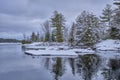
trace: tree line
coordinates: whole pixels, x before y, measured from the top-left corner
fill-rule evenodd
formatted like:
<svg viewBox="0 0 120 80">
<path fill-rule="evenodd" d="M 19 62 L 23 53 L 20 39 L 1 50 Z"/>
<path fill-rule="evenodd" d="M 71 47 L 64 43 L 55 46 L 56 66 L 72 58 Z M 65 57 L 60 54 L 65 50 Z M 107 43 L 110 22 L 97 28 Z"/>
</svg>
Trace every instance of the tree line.
<svg viewBox="0 0 120 80">
<path fill-rule="evenodd" d="M 22 42 L 20 40 L 14 39 L 8 39 L 0 38 L 0 43 L 7 42 L 11 43 L 18 42 Z"/>
<path fill-rule="evenodd" d="M 76 18 L 75 22 L 72 23 L 71 27 L 67 27 L 65 18 L 63 14 L 58 12 L 59 11 L 54 11 L 53 15 L 50 19 L 50 20 L 45 21 L 41 26 L 42 26 L 42 31 L 44 31 L 44 34 L 40 34 L 38 31 L 37 33 L 33 32 L 32 33 L 30 37 L 28 39 L 24 38 L 25 41 L 35 42 L 39 41 L 46 42 L 65 42 L 69 43 L 70 46 L 77 46 L 84 45 L 92 47 L 90 46 L 92 46 L 99 41 L 105 39 L 120 39 L 120 0 L 114 0 L 113 3 L 115 6 L 116 4 L 116 8 L 112 9 L 112 6 L 110 4 L 106 4 L 106 5 L 102 12 L 102 15 L 98 17 L 91 12 L 85 11 L 81 12 L 81 14 Z"/>
</svg>

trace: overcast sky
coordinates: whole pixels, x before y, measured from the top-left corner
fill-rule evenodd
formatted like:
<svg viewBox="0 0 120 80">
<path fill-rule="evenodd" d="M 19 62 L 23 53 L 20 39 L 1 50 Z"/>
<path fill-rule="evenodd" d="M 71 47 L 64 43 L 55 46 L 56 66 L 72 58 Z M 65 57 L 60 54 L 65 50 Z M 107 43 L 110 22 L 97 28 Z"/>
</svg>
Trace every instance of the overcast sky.
<svg viewBox="0 0 120 80">
<path fill-rule="evenodd" d="M 67 24 L 70 25 L 75 19 L 83 10 L 87 10 L 92 12 L 98 16 L 101 14 L 102 10 L 105 6 L 107 4 L 112 4 L 113 0 L 0 0 L 0 38 L 15 38 L 19 39 L 23 37 L 22 36 L 23 33 L 28 34 L 32 32 L 33 31 L 40 31 L 40 27 L 42 23 L 46 20 L 48 20 L 52 16 L 54 11 L 57 10 L 57 11 L 62 13 L 65 17 L 67 21 Z"/>
</svg>

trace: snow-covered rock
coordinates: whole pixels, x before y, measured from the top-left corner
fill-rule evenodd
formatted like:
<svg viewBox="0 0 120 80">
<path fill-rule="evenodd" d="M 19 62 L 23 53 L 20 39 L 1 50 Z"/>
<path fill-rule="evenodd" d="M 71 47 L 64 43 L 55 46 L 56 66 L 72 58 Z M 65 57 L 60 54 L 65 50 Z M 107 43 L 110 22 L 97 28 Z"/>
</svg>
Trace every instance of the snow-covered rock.
<svg viewBox="0 0 120 80">
<path fill-rule="evenodd" d="M 37 55 L 46 56 L 77 56 L 77 54 L 72 50 L 28 50 L 24 52 L 27 54 L 34 55 L 39 56 Z"/>
<path fill-rule="evenodd" d="M 80 54 L 83 53 L 95 53 L 95 51 L 91 49 L 73 49 L 73 51 L 79 54 L 80 52 Z"/>
<path fill-rule="evenodd" d="M 95 45 L 97 50 L 108 51 L 113 51 L 120 50 L 120 40 L 115 40 L 109 39 L 104 41 L 103 41 Z"/>
</svg>

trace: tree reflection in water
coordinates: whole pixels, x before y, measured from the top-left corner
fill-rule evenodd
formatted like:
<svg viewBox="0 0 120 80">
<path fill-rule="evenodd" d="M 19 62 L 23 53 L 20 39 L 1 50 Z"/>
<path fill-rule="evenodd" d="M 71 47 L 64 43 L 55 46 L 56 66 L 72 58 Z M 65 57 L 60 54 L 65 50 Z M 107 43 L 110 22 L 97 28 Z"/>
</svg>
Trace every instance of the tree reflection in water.
<svg viewBox="0 0 120 80">
<path fill-rule="evenodd" d="M 47 70 L 49 70 L 51 62 L 50 63 L 50 58 L 45 58 L 45 64 L 44 65 Z"/>
<path fill-rule="evenodd" d="M 105 80 L 120 80 L 120 58 L 111 58 L 113 59 L 109 59 L 108 68 L 106 68 L 103 70 L 103 74 L 105 78 Z"/>
<path fill-rule="evenodd" d="M 60 80 L 58 78 L 62 76 L 64 74 L 65 70 L 64 65 L 63 67 L 62 63 L 63 65 L 62 60 L 61 58 L 56 58 L 55 63 L 56 64 L 53 64 L 52 68 L 53 67 L 52 71 L 55 75 L 55 80 Z"/>
<path fill-rule="evenodd" d="M 82 76 L 84 80 L 91 80 L 93 75 L 96 73 L 99 67 L 101 61 L 99 56 L 95 54 L 85 54 L 87 55 L 83 55 L 76 58 L 67 58 L 67 60 L 66 59 L 66 58 L 55 57 L 53 58 L 45 58 L 45 64 L 44 62 L 45 67 L 48 71 L 48 68 L 52 74 L 53 72 L 54 78 L 54 80 L 59 80 L 60 78 L 61 77 L 62 77 L 65 72 L 66 68 L 65 70 L 66 65 L 66 61 L 68 60 L 68 62 L 70 65 L 72 71 L 71 71 L 74 76 L 75 76 L 76 73 L 80 74 L 80 78 Z"/>
<path fill-rule="evenodd" d="M 79 56 L 79 57 L 77 65 L 78 69 L 77 67 L 79 73 L 80 73 L 84 80 L 92 80 L 92 76 L 97 72 L 100 65 L 101 60 L 99 56 L 95 54 L 85 54 L 87 55 Z"/>
<path fill-rule="evenodd" d="M 69 58 L 69 62 L 72 72 L 72 73 L 75 77 L 75 59 L 73 58 Z"/>
<path fill-rule="evenodd" d="M 66 72 L 70 71 L 69 75 L 72 77 L 71 75 L 73 75 L 73 77 L 79 76 L 79 79 L 82 80 L 93 80 L 93 79 L 95 80 L 95 76 L 96 78 L 98 77 L 94 74 L 97 74 L 99 70 L 100 71 L 101 71 L 99 75 L 100 75 L 100 77 L 104 75 L 104 79 L 107 80 L 120 80 L 120 58 L 117 58 L 113 59 L 115 58 L 109 59 L 110 58 L 103 59 L 102 56 L 100 56 L 96 54 L 84 54 L 86 55 L 81 55 L 77 57 L 66 57 L 68 58 L 64 57 L 41 57 L 40 60 L 42 61 L 41 65 L 43 65 L 45 69 L 49 71 L 51 76 L 52 76 L 54 80 L 61 80 L 61 78 L 64 74 L 68 74 L 64 72 Z M 104 66 L 102 65 L 101 64 L 101 63 L 105 63 Z M 70 68 L 70 69 L 68 68 L 69 66 Z M 103 71 L 100 70 L 103 69 Z M 103 68 L 106 67 L 108 68 Z M 106 65 L 107 64 L 109 65 Z"/>
<path fill-rule="evenodd" d="M 43 59 L 45 59 L 44 65 L 47 70 L 51 70 L 50 71 L 53 75 L 54 76 L 54 80 L 59 80 L 60 76 L 61 78 L 62 76 L 65 72 L 65 58 L 58 57 L 54 57 L 52 58 L 48 57 Z"/>
</svg>

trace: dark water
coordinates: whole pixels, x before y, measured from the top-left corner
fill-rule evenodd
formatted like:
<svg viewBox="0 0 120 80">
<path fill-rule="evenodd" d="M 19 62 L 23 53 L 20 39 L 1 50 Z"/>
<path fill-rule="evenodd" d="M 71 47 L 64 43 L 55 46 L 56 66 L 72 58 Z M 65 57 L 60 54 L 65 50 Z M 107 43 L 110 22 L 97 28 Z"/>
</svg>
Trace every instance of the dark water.
<svg viewBox="0 0 120 80">
<path fill-rule="evenodd" d="M 99 55 L 95 54 L 89 54 L 81 55 L 77 57 L 73 56 L 66 57 L 44 56 L 32 56 L 24 54 L 23 50 L 21 47 L 21 45 L 15 44 L 0 44 L 0 80 L 120 80 L 120 57 L 116 56 L 111 58 L 103 57 Z"/>
</svg>

